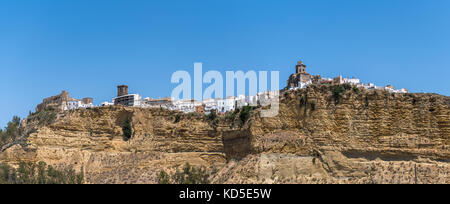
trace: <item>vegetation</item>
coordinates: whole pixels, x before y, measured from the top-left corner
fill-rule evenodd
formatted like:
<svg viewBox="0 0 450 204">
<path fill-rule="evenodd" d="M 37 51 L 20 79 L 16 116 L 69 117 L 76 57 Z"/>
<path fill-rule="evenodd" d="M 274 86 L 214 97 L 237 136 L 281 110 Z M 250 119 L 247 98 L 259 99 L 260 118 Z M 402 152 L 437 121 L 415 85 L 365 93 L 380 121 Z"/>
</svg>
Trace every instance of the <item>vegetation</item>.
<svg viewBox="0 0 450 204">
<path fill-rule="evenodd" d="M 236 109 L 232 112 L 227 112 L 225 116 L 225 119 L 228 121 L 230 121 L 230 127 L 233 127 L 235 123 L 236 118 L 237 114 L 241 111 L 238 109 Z"/>
<path fill-rule="evenodd" d="M 132 134 L 131 118 L 129 117 L 127 117 L 122 127 L 123 133 L 123 137 L 125 141 L 127 141 L 131 138 Z"/>
<path fill-rule="evenodd" d="M 175 117 L 174 123 L 178 123 L 180 121 L 181 117 L 180 113 L 179 115 L 178 113 Z"/>
<path fill-rule="evenodd" d="M 206 115 L 206 119 L 212 121 L 216 120 L 217 119 L 217 115 L 216 110 L 212 110 L 211 109 L 210 114 Z"/>
<path fill-rule="evenodd" d="M 311 101 L 310 103 L 311 107 L 311 110 L 314 111 L 315 111 L 316 103 L 315 101 Z"/>
<path fill-rule="evenodd" d="M 170 181 L 170 177 L 163 169 L 158 176 L 158 183 L 161 184 L 171 184 Z"/>
<path fill-rule="evenodd" d="M 353 92 L 357 93 L 355 94 L 360 94 L 361 90 L 360 92 L 360 89 L 356 86 L 353 87 Z"/>
<path fill-rule="evenodd" d="M 367 94 L 366 93 L 365 100 L 365 107 L 368 108 L 369 106 L 369 99 Z"/>
<path fill-rule="evenodd" d="M 161 184 L 209 184 L 209 178 L 208 180 L 209 175 L 207 172 L 205 167 L 196 168 L 192 166 L 188 163 L 187 162 L 181 171 L 177 168 L 176 173 L 171 176 L 168 175 L 163 169 L 160 173 L 158 177 L 158 183 Z"/>
<path fill-rule="evenodd" d="M 300 107 L 305 106 L 303 105 L 307 104 L 307 95 L 305 96 L 302 95 L 300 98 Z"/>
<path fill-rule="evenodd" d="M 76 173 L 73 169 L 69 168 L 62 170 L 58 170 L 51 166 L 50 166 L 43 162 L 36 163 L 38 164 L 21 162 L 19 165 L 18 169 L 15 169 L 6 164 L 0 164 L 0 184 L 84 184 L 84 177 L 83 173 Z"/>
<path fill-rule="evenodd" d="M 20 124 L 20 119 L 18 116 L 14 116 L 12 120 L 9 122 L 8 123 L 4 130 L 0 129 L 0 150 L 2 146 L 6 144 L 14 141 L 21 135 Z"/>
<path fill-rule="evenodd" d="M 244 124 L 245 124 L 250 117 L 253 110 L 253 107 L 252 107 L 248 105 L 246 106 L 244 106 L 241 111 L 239 117 L 243 125 Z"/>
<path fill-rule="evenodd" d="M 210 124 L 216 131 L 219 124 L 219 121 L 218 116 L 216 110 L 211 110 L 209 114 L 207 115 L 205 115 L 205 119 L 209 121 Z"/>
<path fill-rule="evenodd" d="M 343 86 L 345 90 L 351 90 L 352 89 L 352 85 L 349 83 L 345 83 L 341 86 Z"/>
<path fill-rule="evenodd" d="M 227 112 L 225 116 L 225 119 L 228 121 L 232 121 L 233 123 L 235 119 L 237 114 L 239 113 L 239 109 L 236 109 L 232 112 Z"/>
<path fill-rule="evenodd" d="M 334 98 L 336 103 L 338 103 L 344 94 L 346 90 L 344 87 L 345 86 L 338 85 L 337 86 L 333 86 L 332 89 L 332 94 Z"/>
<path fill-rule="evenodd" d="M 46 109 L 40 111 L 36 113 L 33 113 L 28 116 L 28 121 L 38 121 L 38 124 L 42 126 L 43 125 L 48 125 L 52 123 L 56 120 L 57 116 L 57 115 L 54 109 L 50 108 L 46 108 Z"/>
</svg>

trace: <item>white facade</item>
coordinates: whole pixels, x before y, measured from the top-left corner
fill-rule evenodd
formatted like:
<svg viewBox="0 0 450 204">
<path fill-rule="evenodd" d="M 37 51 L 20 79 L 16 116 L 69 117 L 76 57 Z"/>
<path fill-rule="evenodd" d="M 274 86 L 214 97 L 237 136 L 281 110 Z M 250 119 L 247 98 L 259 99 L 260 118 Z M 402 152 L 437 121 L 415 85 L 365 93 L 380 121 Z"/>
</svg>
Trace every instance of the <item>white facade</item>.
<svg viewBox="0 0 450 204">
<path fill-rule="evenodd" d="M 82 101 L 78 100 L 71 100 L 67 102 L 67 106 L 63 108 L 65 109 L 63 110 L 73 110 L 87 108 L 92 108 L 95 106 L 92 103 L 88 104 L 84 104 Z"/>
<path fill-rule="evenodd" d="M 195 112 L 195 107 L 203 105 L 201 104 L 203 103 L 193 100 L 178 100 L 173 102 L 173 109 L 176 110 L 181 111 L 187 113 Z"/>
<path fill-rule="evenodd" d="M 217 101 L 218 100 L 212 99 L 207 99 L 203 101 L 203 103 L 205 106 L 205 113 L 209 113 L 213 110 L 218 110 Z"/>
<path fill-rule="evenodd" d="M 101 106 L 112 106 L 115 104 L 111 102 L 103 102 L 102 101 Z"/>
<path fill-rule="evenodd" d="M 345 78 L 343 80 L 344 83 L 348 83 L 353 85 L 357 85 L 360 84 L 360 79 L 354 78 L 351 79 Z"/>
<path fill-rule="evenodd" d="M 114 105 L 134 106 L 141 106 L 142 98 L 139 94 L 131 94 L 122 96 L 114 98 L 113 97 Z"/>
<path fill-rule="evenodd" d="M 248 105 L 247 97 L 244 95 L 239 95 L 239 96 L 235 98 L 236 103 L 235 103 L 237 106 L 237 108 L 240 108 Z"/>
<path fill-rule="evenodd" d="M 392 87 L 386 86 L 388 87 L 383 87 L 383 88 L 391 93 L 409 93 L 407 92 L 409 91 L 404 88 L 397 90 Z"/>
<path fill-rule="evenodd" d="M 248 105 L 255 106 L 258 104 L 258 97 L 256 96 L 246 96 L 246 100 L 248 104 Z"/>
<path fill-rule="evenodd" d="M 234 97 L 228 97 L 225 99 L 218 99 L 217 102 L 218 111 L 223 113 L 233 111 L 237 108 L 235 106 L 236 98 Z"/>
<path fill-rule="evenodd" d="M 298 88 L 303 89 L 307 87 L 308 85 L 312 84 L 312 81 L 310 80 L 305 83 L 299 82 L 298 87 Z"/>
</svg>

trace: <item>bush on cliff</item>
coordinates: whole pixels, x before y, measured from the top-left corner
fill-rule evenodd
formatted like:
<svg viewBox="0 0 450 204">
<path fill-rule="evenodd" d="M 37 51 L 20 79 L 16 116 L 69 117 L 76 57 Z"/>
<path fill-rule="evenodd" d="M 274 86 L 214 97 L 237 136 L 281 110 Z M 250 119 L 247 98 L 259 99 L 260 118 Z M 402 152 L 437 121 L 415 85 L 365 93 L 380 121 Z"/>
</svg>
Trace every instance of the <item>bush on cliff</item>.
<svg viewBox="0 0 450 204">
<path fill-rule="evenodd" d="M 248 105 L 246 106 L 244 106 L 241 111 L 239 117 L 241 120 L 242 124 L 245 124 L 250 117 L 253 110 L 253 107 L 252 107 Z"/>
<path fill-rule="evenodd" d="M 83 173 L 76 173 L 72 168 L 67 168 L 62 170 L 58 170 L 51 166 L 43 162 L 36 163 L 29 163 L 21 162 L 18 167 L 19 168 L 15 169 L 6 164 L 0 164 L 0 184 L 84 184 L 84 177 Z"/>
<path fill-rule="evenodd" d="M 125 141 L 127 141 L 131 138 L 132 134 L 131 119 L 128 117 L 127 117 L 122 127 L 123 133 L 123 137 Z"/>
<path fill-rule="evenodd" d="M 216 120 L 218 116 L 217 115 L 216 110 L 213 109 L 213 111 L 212 109 L 208 115 L 205 115 L 206 119 L 210 121 L 212 121 Z"/>
<path fill-rule="evenodd" d="M 339 85 L 335 86 L 333 86 L 332 90 L 332 94 L 334 98 L 336 103 L 338 103 L 339 102 L 341 98 L 344 94 L 346 90 L 343 86 Z"/>
<path fill-rule="evenodd" d="M 168 175 L 163 169 L 160 173 L 158 177 L 158 183 L 161 184 L 209 184 L 209 175 L 207 172 L 205 167 L 201 167 L 197 168 L 192 166 L 188 163 L 186 163 L 181 172 L 177 167 L 176 173 L 171 176 Z"/>
<path fill-rule="evenodd" d="M 0 150 L 2 146 L 13 141 L 20 136 L 20 119 L 18 116 L 14 116 L 12 120 L 9 122 L 8 123 L 4 130 L 0 129 Z"/>
<path fill-rule="evenodd" d="M 311 111 L 315 111 L 316 107 L 316 102 L 315 101 L 311 101 L 310 104 L 311 107 Z"/>
<path fill-rule="evenodd" d="M 38 121 L 36 122 L 40 125 L 49 125 L 55 121 L 57 117 L 57 115 L 56 111 L 52 108 L 47 108 L 45 109 L 35 113 L 31 113 L 28 117 L 27 119 L 29 122 L 33 122 Z"/>
</svg>

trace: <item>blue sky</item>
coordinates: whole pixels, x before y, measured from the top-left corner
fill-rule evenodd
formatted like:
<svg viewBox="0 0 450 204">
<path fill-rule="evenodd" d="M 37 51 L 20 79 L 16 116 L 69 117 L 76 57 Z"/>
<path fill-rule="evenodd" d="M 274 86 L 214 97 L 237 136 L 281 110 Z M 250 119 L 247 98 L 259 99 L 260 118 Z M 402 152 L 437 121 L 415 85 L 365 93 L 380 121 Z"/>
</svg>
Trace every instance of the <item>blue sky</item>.
<svg viewBox="0 0 450 204">
<path fill-rule="evenodd" d="M 0 126 L 4 127 L 14 114 L 24 117 L 44 98 L 67 90 L 73 97 L 80 98 L 87 96 L 94 97 L 95 103 L 110 101 L 116 93 L 116 84 L 128 84 L 131 92 L 150 97 L 168 96 L 176 85 L 170 83 L 171 74 L 178 70 L 193 71 L 193 62 L 203 62 L 203 71 L 214 70 L 280 70 L 280 87 L 285 87 L 288 76 L 293 72 L 296 61 L 301 59 L 307 64 L 309 73 L 332 77 L 339 75 L 359 77 L 363 82 L 371 82 L 381 85 L 391 84 L 399 88 L 404 87 L 413 92 L 429 92 L 450 95 L 450 0 L 308 0 L 277 1 L 259 0 L 190 0 L 132 1 L 94 0 L 0 0 L 0 116 Z"/>
</svg>

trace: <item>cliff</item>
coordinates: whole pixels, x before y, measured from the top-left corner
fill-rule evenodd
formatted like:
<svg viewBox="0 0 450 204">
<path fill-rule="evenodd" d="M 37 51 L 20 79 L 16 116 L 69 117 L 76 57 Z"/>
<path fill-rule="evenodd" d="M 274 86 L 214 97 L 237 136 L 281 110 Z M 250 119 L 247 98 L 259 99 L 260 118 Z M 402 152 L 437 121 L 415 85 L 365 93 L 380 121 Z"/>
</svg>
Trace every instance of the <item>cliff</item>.
<svg viewBox="0 0 450 204">
<path fill-rule="evenodd" d="M 54 166 L 70 166 L 85 173 L 86 183 L 156 183 L 158 174 L 162 169 L 172 173 L 176 167 L 187 163 L 219 170 L 211 176 L 212 183 L 450 183 L 450 128 L 449 97 L 433 94 L 393 94 L 383 91 L 372 91 L 360 90 L 349 87 L 340 92 L 329 86 L 312 86 L 307 89 L 281 92 L 280 101 L 280 114 L 273 118 L 259 118 L 260 108 L 255 109 L 245 123 L 240 122 L 239 115 L 230 114 L 215 120 L 196 114 L 185 114 L 159 109 L 146 109 L 126 107 L 107 107 L 63 112 L 51 123 L 45 125 L 24 121 L 25 128 L 33 126 L 36 130 L 29 134 L 24 143 L 13 145 L 0 153 L 0 161 L 15 165 L 20 161 L 43 161 Z M 132 137 L 128 140 L 124 138 L 122 128 L 127 118 L 131 120 Z"/>
</svg>

